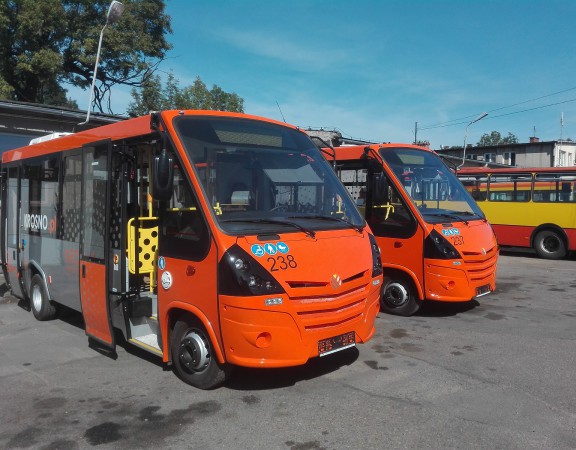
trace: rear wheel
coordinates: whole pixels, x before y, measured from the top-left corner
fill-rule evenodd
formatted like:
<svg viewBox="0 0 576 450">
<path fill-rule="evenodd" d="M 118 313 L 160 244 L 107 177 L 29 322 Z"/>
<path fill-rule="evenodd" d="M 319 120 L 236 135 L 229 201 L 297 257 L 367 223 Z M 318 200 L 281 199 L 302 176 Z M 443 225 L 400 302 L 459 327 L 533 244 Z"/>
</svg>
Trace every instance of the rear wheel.
<svg viewBox="0 0 576 450">
<path fill-rule="evenodd" d="M 385 312 L 391 314 L 403 316 L 411 316 L 419 310 L 422 302 L 417 296 L 413 282 L 405 276 L 390 278 L 386 277 L 382 291 L 381 300 L 381 309 Z"/>
<path fill-rule="evenodd" d="M 196 321 L 177 321 L 173 329 L 171 348 L 172 362 L 173 368 L 177 376 L 185 382 L 200 389 L 212 389 L 222 384 L 226 380 L 228 373 L 227 368 L 219 363 L 215 354 L 210 340 L 203 326 Z"/>
<path fill-rule="evenodd" d="M 31 308 L 36 319 L 42 321 L 51 320 L 55 318 L 57 311 L 56 306 L 49 299 L 48 293 L 43 278 L 37 274 L 32 277 L 30 292 Z"/>
<path fill-rule="evenodd" d="M 544 230 L 537 233 L 534 239 L 534 248 L 539 256 L 546 259 L 560 259 L 565 257 L 567 253 L 566 246 L 563 239 L 558 232 L 551 230 Z"/>
</svg>

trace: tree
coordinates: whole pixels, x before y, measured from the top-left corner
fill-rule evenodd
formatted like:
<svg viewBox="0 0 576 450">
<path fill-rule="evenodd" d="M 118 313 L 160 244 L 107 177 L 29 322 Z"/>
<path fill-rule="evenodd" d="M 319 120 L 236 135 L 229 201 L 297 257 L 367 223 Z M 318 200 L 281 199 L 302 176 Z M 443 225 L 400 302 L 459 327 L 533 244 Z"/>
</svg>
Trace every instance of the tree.
<svg viewBox="0 0 576 450">
<path fill-rule="evenodd" d="M 131 93 L 133 100 L 129 105 L 127 111 L 130 116 L 138 116 L 146 114 L 153 110 L 180 109 L 198 109 L 243 112 L 243 99 L 235 93 L 228 93 L 215 84 L 210 90 L 198 76 L 192 85 L 183 88 L 179 88 L 179 81 L 170 72 L 164 87 L 158 75 L 151 76 L 144 84 L 141 89 L 133 89 Z"/>
<path fill-rule="evenodd" d="M 0 95 L 5 98 L 28 102 L 71 106 L 66 96 L 65 84 L 87 89 L 91 86 L 100 33 L 105 23 L 110 0 L 1 0 L 0 5 Z M 124 0 L 125 10 L 118 23 L 108 26 L 104 33 L 94 95 L 95 106 L 101 113 L 107 99 L 107 110 L 111 112 L 109 98 L 111 88 L 117 84 L 139 87 L 150 77 L 171 47 L 164 36 L 171 32 L 170 19 L 164 12 L 165 5 L 163 0 Z"/>
<path fill-rule="evenodd" d="M 513 134 L 509 132 L 508 136 L 504 137 L 497 131 L 493 131 L 489 134 L 482 135 L 476 146 L 491 146 L 509 144 L 513 144 L 518 143 L 518 138 Z"/>
</svg>

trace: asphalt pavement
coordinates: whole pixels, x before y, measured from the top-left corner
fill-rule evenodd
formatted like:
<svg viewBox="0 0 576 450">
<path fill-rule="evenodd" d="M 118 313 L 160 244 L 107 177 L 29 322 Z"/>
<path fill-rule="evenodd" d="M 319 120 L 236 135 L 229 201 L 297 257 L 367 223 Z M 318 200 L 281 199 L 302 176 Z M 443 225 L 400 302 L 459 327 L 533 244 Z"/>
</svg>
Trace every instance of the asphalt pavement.
<svg viewBox="0 0 576 450">
<path fill-rule="evenodd" d="M 184 384 L 154 358 L 124 343 L 118 348 L 118 359 L 112 359 L 89 348 L 80 315 L 68 311 L 52 322 L 38 322 L 9 295 L 0 279 L 0 400 L 0 448 L 53 449 L 99 449 L 152 448 L 175 449 L 283 449 L 300 450 L 345 449 L 576 449 L 576 260 L 546 261 L 527 253 L 505 253 L 499 260 L 496 293 L 465 304 L 426 304 L 416 316 L 406 318 L 380 314 L 376 321 L 377 334 L 368 344 L 313 361 L 303 367 L 271 370 L 239 369 L 225 387 L 205 392 Z"/>
</svg>

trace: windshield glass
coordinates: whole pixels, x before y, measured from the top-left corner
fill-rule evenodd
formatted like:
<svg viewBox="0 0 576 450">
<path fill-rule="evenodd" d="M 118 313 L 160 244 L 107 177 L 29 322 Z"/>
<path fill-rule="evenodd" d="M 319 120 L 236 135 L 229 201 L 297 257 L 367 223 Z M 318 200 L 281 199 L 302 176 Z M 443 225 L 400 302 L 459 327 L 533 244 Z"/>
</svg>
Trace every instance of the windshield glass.
<svg viewBox="0 0 576 450">
<path fill-rule="evenodd" d="M 435 153 L 429 152 L 412 148 L 381 148 L 379 152 L 403 187 L 411 200 L 418 208 L 425 221 L 429 223 L 439 223 L 459 220 L 463 221 L 484 219 L 484 214 L 454 174 Z"/>
<path fill-rule="evenodd" d="M 364 226 L 364 222 L 334 172 L 313 143 L 304 133 L 285 126 L 241 118 L 201 117 L 182 116 L 174 119 L 174 125 L 204 190 L 204 194 L 212 207 L 220 227 L 231 234 L 292 232 L 301 231 L 313 235 L 316 230 L 343 228 L 360 228 Z"/>
</svg>

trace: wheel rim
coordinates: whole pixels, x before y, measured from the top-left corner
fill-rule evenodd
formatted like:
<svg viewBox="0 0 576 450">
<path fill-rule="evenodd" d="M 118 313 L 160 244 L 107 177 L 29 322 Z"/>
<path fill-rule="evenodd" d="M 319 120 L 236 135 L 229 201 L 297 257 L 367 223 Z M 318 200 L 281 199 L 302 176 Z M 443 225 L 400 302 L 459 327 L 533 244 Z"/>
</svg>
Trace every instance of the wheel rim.
<svg viewBox="0 0 576 450">
<path fill-rule="evenodd" d="M 40 311 L 42 306 L 42 294 L 38 285 L 34 285 L 32 288 L 31 297 L 33 306 L 36 311 Z"/>
<path fill-rule="evenodd" d="M 396 282 L 392 282 L 387 286 L 385 290 L 384 297 L 385 301 L 392 306 L 396 307 L 400 307 L 407 303 L 409 299 L 409 293 L 407 289 L 401 284 Z"/>
<path fill-rule="evenodd" d="M 205 341 L 198 331 L 190 331 L 182 340 L 179 347 L 179 358 L 183 367 L 190 372 L 195 373 L 205 370 L 209 363 L 210 357 L 208 347 Z"/>
<path fill-rule="evenodd" d="M 547 236 L 543 241 L 542 245 L 543 245 L 544 250 L 550 253 L 553 253 L 559 250 L 560 246 L 559 239 L 555 236 Z"/>
</svg>

